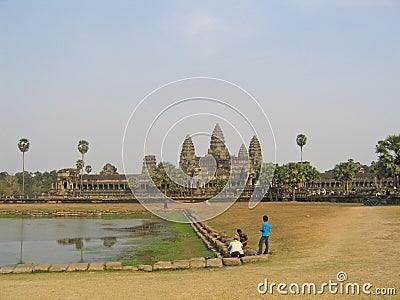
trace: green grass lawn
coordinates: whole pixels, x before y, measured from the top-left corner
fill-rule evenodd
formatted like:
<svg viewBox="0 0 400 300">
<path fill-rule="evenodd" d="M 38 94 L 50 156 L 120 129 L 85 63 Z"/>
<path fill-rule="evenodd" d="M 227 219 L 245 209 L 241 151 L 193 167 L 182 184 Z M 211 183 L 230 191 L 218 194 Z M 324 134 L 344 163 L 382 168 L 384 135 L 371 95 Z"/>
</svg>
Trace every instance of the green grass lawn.
<svg viewBox="0 0 400 300">
<path fill-rule="evenodd" d="M 141 264 L 152 264 L 158 261 L 168 261 L 184 259 L 189 259 L 193 257 L 212 257 L 213 253 L 209 251 L 199 237 L 195 233 L 189 223 L 180 223 L 165 221 L 165 226 L 158 228 L 154 234 L 142 238 L 138 247 L 123 253 L 124 259 L 122 260 L 124 265 L 130 265 L 137 266 Z M 167 213 L 176 220 L 180 220 L 184 221 L 187 218 L 180 212 Z"/>
</svg>

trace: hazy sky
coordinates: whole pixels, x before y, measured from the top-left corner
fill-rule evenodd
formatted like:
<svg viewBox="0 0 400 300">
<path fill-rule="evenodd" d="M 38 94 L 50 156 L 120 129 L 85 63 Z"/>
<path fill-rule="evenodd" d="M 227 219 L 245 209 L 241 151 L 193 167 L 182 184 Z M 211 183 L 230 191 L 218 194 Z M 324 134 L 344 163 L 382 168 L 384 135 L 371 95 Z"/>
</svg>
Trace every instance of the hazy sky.
<svg viewBox="0 0 400 300">
<path fill-rule="evenodd" d="M 337 163 L 351 158 L 367 164 L 376 159 L 374 148 L 378 140 L 400 132 L 400 1 L 362 0 L 224 1 L 16 1 L 0 0 L 0 97 L 1 101 L 0 134 L 0 170 L 12 173 L 21 170 L 21 154 L 16 146 L 20 137 L 28 137 L 32 146 L 26 156 L 26 169 L 32 171 L 57 169 L 74 166 L 79 154 L 76 148 L 78 140 L 85 139 L 91 144 L 86 160 L 97 173 L 105 163 L 111 162 L 122 172 L 122 139 L 127 121 L 136 105 L 151 91 L 171 81 L 194 76 L 216 77 L 235 83 L 251 93 L 259 102 L 269 117 L 276 140 L 276 158 L 279 163 L 299 160 L 299 149 L 295 141 L 297 133 L 306 133 L 308 140 L 303 156 L 321 171 L 330 169 Z M 137 163 L 136 169 L 140 169 L 143 144 L 138 140 L 137 150 L 130 150 Z M 153 112 L 163 110 L 163 102 L 156 99 L 148 106 Z M 196 126 L 207 132 L 211 131 L 215 123 L 199 122 Z M 172 147 L 167 154 L 169 161 L 177 158 L 177 150 Z M 233 139 L 232 151 L 237 152 L 241 142 Z M 263 152 L 272 153 L 273 144 L 269 150 L 264 141 Z M 191 127 L 181 132 L 182 142 Z M 198 155 L 204 154 L 205 146 L 198 150 Z M 251 136 L 245 138 L 248 145 Z"/>
</svg>

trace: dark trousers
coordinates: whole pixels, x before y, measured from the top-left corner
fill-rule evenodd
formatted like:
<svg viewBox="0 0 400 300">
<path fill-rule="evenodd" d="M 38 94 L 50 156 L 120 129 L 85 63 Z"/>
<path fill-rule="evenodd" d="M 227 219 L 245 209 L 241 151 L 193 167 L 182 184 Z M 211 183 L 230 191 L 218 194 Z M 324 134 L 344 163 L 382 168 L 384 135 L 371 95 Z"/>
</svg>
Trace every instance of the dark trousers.
<svg viewBox="0 0 400 300">
<path fill-rule="evenodd" d="M 244 257 L 244 254 L 240 254 L 240 252 L 239 251 L 235 251 L 231 253 L 231 257 Z"/>
<path fill-rule="evenodd" d="M 268 240 L 269 240 L 269 236 L 261 236 L 260 240 L 259 241 L 259 249 L 257 253 L 258 254 L 262 254 L 260 253 L 266 254 L 268 254 L 269 245 Z M 263 251 L 263 246 L 265 243 L 266 248 L 264 252 L 265 253 L 263 253 L 262 249 Z"/>
</svg>

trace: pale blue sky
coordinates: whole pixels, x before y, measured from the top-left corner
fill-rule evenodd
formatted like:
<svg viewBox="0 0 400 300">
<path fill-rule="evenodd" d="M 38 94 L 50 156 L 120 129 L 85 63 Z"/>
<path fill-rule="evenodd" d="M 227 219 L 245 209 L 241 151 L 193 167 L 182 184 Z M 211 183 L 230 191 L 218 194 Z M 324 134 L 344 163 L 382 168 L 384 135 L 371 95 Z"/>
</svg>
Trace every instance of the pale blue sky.
<svg viewBox="0 0 400 300">
<path fill-rule="evenodd" d="M 97 173 L 105 163 L 112 162 L 122 172 L 121 146 L 125 125 L 133 109 L 145 95 L 167 82 L 191 76 L 207 76 L 220 78 L 236 83 L 256 97 L 268 115 L 276 137 L 277 161 L 281 163 L 299 160 L 299 150 L 295 142 L 296 135 L 303 131 L 308 137 L 308 143 L 304 149 L 304 157 L 321 171 L 332 168 L 335 164 L 350 158 L 368 164 L 377 157 L 373 151 L 377 141 L 391 134 L 399 134 L 400 88 L 400 1 L 357 0 L 223 1 L 14 1 L 0 0 L 0 61 L 1 141 L 0 170 L 13 173 L 21 169 L 21 155 L 16 145 L 20 137 L 28 137 L 32 146 L 26 157 L 27 170 L 48 170 L 74 166 L 79 156 L 76 146 L 78 140 L 85 139 L 91 143 L 87 161 Z M 136 169 L 140 168 L 141 148 L 139 152 L 131 154 L 138 159 Z M 235 153 L 240 145 L 239 141 L 231 140 Z M 167 159 L 176 158 L 176 152 L 171 150 Z M 205 124 L 204 129 L 211 130 L 214 124 Z M 156 101 L 152 108 L 161 110 Z M 182 132 L 182 141 L 188 132 Z M 199 149 L 200 156 L 206 149 Z"/>
</svg>

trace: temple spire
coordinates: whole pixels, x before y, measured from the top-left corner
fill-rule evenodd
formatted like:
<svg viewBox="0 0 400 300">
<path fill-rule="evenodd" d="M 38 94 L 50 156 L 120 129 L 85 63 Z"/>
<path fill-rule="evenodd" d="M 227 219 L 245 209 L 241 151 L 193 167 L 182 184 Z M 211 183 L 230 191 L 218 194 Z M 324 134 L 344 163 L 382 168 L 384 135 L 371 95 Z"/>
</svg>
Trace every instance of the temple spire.
<svg viewBox="0 0 400 300">
<path fill-rule="evenodd" d="M 239 150 L 238 154 L 238 158 L 246 158 L 246 159 L 248 158 L 248 154 L 246 146 L 243 144 L 242 144 Z"/>
<path fill-rule="evenodd" d="M 186 174 L 191 175 L 196 172 L 198 168 L 198 164 L 197 159 L 195 155 L 195 148 L 192 140 L 189 134 L 187 134 L 185 139 L 182 145 L 182 148 L 180 156 L 180 161 L 179 163 L 180 167 Z"/>
<path fill-rule="evenodd" d="M 215 126 L 211 136 L 210 142 L 210 146 L 207 153 L 213 156 L 217 163 L 216 177 L 225 179 L 229 177 L 229 175 L 231 168 L 231 159 L 229 151 L 225 144 L 224 135 L 221 128 L 218 122 Z"/>
<path fill-rule="evenodd" d="M 260 143 L 256 135 L 254 135 L 250 142 L 249 151 L 250 166 L 250 170 L 251 172 L 255 172 L 261 167 L 262 161 L 262 152 Z"/>
<path fill-rule="evenodd" d="M 212 133 L 212 136 L 216 137 L 218 139 L 224 143 L 225 143 L 224 135 L 220 126 L 217 122 Z"/>
</svg>

